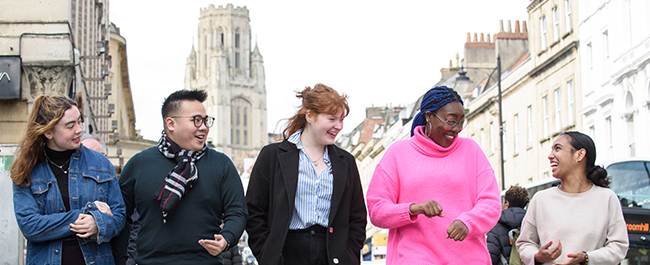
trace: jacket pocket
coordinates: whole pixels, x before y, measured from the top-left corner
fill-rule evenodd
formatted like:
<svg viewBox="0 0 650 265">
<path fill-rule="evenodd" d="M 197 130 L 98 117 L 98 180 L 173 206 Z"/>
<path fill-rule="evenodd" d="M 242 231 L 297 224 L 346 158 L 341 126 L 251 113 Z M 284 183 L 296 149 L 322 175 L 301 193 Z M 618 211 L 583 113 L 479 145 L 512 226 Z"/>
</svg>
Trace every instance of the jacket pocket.
<svg viewBox="0 0 650 265">
<path fill-rule="evenodd" d="M 30 184 L 30 189 L 38 205 L 39 213 L 46 214 L 45 208 L 47 203 L 53 204 L 54 200 L 47 197 L 51 197 L 49 193 L 55 183 L 52 181 L 32 181 L 31 186 Z"/>
<path fill-rule="evenodd" d="M 114 176 L 108 172 L 91 170 L 81 173 L 85 183 L 84 188 L 84 193 L 89 201 L 92 200 L 98 200 L 103 202 L 107 202 L 108 192 L 109 186 L 109 182 L 114 179 Z"/>
</svg>

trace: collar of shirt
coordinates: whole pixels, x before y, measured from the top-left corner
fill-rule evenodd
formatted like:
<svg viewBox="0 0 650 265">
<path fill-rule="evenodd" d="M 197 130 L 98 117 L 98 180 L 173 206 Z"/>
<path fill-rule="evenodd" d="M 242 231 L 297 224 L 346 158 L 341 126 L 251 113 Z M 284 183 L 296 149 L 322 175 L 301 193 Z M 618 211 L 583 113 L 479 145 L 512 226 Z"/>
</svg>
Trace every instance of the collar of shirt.
<svg viewBox="0 0 650 265">
<path fill-rule="evenodd" d="M 299 129 L 288 138 L 287 141 L 296 145 L 296 146 L 301 152 L 307 156 L 303 146 L 302 147 L 301 139 L 302 129 Z M 323 156 L 323 160 L 329 168 L 331 164 L 328 152 L 328 148 L 325 148 L 325 152 Z"/>
</svg>

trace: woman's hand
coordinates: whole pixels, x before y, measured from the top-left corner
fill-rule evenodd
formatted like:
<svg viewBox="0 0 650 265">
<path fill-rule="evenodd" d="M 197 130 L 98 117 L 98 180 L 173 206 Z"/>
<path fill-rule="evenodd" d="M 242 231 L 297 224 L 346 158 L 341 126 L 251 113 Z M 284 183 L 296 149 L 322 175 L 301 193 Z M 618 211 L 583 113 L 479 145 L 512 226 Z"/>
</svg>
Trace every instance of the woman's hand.
<svg viewBox="0 0 650 265">
<path fill-rule="evenodd" d="M 580 264 L 580 263 L 585 261 L 586 259 L 587 254 L 581 251 L 582 252 L 577 252 L 569 254 L 566 256 L 570 259 L 567 262 L 559 264 L 557 265 L 563 265 Z"/>
<path fill-rule="evenodd" d="M 421 203 L 416 204 L 412 204 L 409 206 L 409 210 L 410 214 L 414 215 L 423 214 L 429 218 L 430 218 L 434 216 L 444 217 L 444 214 L 442 213 L 443 209 L 442 208 L 437 202 L 433 200 L 429 200 Z"/>
<path fill-rule="evenodd" d="M 106 203 L 99 201 L 94 201 L 94 203 L 98 209 L 101 213 L 107 214 L 111 216 L 113 216 L 112 211 L 111 213 L 110 205 L 109 207 Z"/>
<path fill-rule="evenodd" d="M 71 231 L 77 233 L 76 235 L 81 238 L 87 238 L 93 235 L 97 234 L 98 230 L 97 225 L 93 216 L 89 214 L 79 214 L 78 218 L 74 224 L 70 224 Z"/>
<path fill-rule="evenodd" d="M 455 240 L 456 241 L 462 241 L 467 237 L 468 233 L 468 229 L 467 227 L 462 221 L 458 220 L 454 220 L 447 230 L 448 235 L 447 238 L 450 238 Z"/>
<path fill-rule="evenodd" d="M 561 255 L 562 249 L 561 242 L 562 241 L 558 240 L 558 244 L 554 248 L 550 248 L 553 242 L 552 241 L 542 246 L 536 254 L 534 255 L 535 261 L 542 263 L 548 262 L 556 259 Z"/>
</svg>

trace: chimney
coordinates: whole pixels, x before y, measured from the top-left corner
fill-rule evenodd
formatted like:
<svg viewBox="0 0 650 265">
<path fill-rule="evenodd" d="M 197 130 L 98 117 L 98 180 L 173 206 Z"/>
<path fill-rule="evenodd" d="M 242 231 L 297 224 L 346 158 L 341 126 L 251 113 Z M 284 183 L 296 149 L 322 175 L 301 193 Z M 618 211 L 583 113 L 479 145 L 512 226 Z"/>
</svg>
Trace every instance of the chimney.
<svg viewBox="0 0 650 265">
<path fill-rule="evenodd" d="M 480 38 L 480 42 L 485 42 L 484 39 L 484 33 L 481 33 Z"/>
<path fill-rule="evenodd" d="M 487 34 L 487 41 L 490 42 L 491 42 L 491 39 L 490 34 Z"/>
<path fill-rule="evenodd" d="M 474 42 L 478 42 L 477 33 L 474 33 Z"/>
<path fill-rule="evenodd" d="M 467 34 L 467 42 L 471 42 L 471 36 L 469 32 Z"/>
<path fill-rule="evenodd" d="M 450 69 L 453 68 L 452 61 L 451 59 L 449 62 L 449 67 Z"/>
<path fill-rule="evenodd" d="M 520 33 L 520 25 L 518 20 L 516 20 L 515 25 L 515 33 Z"/>
<path fill-rule="evenodd" d="M 498 32 L 504 32 L 503 21 L 504 20 L 500 20 L 500 31 Z"/>
<path fill-rule="evenodd" d="M 522 33 L 527 33 L 527 22 L 525 21 L 522 22 L 523 27 L 522 29 Z"/>
<path fill-rule="evenodd" d="M 512 32 L 511 21 L 512 20 L 508 20 L 508 26 L 507 24 L 508 29 L 508 33 L 511 33 Z"/>
</svg>

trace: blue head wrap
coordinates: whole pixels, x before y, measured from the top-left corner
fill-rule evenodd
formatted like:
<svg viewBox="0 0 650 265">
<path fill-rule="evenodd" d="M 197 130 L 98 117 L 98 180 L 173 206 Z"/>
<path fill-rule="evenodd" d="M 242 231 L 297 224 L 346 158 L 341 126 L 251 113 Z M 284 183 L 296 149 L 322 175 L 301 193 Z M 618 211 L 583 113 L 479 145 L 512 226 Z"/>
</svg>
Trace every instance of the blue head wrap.
<svg viewBox="0 0 650 265">
<path fill-rule="evenodd" d="M 414 129 L 418 126 L 426 124 L 425 113 L 429 111 L 435 111 L 447 104 L 454 101 L 459 101 L 462 106 L 463 102 L 462 99 L 456 91 L 446 86 L 437 86 L 427 91 L 423 98 L 420 106 L 420 110 L 415 117 L 412 124 L 411 132 L 411 136 L 415 135 L 414 134 Z"/>
</svg>

